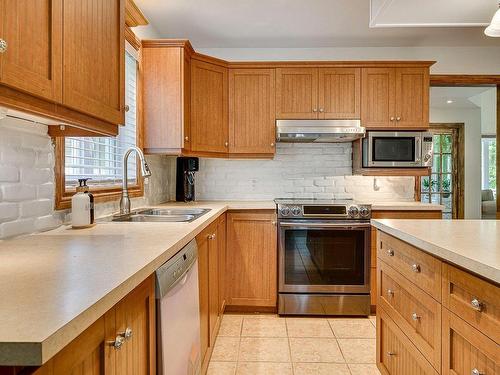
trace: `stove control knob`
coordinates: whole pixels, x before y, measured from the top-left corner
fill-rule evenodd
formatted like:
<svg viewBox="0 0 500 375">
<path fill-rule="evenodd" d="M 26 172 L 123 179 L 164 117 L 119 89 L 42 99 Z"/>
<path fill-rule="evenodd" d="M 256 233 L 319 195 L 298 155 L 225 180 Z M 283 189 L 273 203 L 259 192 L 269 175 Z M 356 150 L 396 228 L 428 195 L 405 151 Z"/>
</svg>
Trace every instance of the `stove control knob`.
<svg viewBox="0 0 500 375">
<path fill-rule="evenodd" d="M 282 216 L 288 216 L 290 213 L 290 208 L 286 206 L 280 208 L 280 212 Z"/>
<path fill-rule="evenodd" d="M 301 208 L 297 206 L 293 207 L 291 211 L 294 216 L 299 216 L 301 213 Z"/>
<path fill-rule="evenodd" d="M 349 217 L 354 218 L 358 216 L 359 212 L 359 210 L 357 206 L 350 206 L 348 210 L 348 213 Z"/>
<path fill-rule="evenodd" d="M 366 207 L 367 206 L 362 206 L 361 208 L 360 206 L 359 212 L 361 216 L 365 218 L 369 216 L 370 214 L 370 208 Z"/>
</svg>

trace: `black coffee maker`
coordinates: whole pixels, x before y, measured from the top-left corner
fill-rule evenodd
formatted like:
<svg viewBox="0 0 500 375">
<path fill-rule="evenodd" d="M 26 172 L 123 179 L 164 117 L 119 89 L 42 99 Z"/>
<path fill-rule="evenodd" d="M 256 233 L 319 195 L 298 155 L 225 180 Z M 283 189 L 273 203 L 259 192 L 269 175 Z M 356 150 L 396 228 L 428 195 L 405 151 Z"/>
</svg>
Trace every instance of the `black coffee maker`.
<svg viewBox="0 0 500 375">
<path fill-rule="evenodd" d="M 199 171 L 199 159 L 196 157 L 177 157 L 176 184 L 176 201 L 181 201 L 186 202 L 195 200 L 195 182 L 194 178 L 195 172 Z"/>
</svg>

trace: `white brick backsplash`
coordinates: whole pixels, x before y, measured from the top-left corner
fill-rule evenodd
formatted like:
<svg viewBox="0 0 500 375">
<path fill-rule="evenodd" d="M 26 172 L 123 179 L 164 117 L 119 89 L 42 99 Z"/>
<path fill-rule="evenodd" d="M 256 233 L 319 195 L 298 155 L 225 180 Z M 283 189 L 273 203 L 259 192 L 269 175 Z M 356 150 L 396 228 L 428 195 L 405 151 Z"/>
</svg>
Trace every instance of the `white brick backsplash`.
<svg viewBox="0 0 500 375">
<path fill-rule="evenodd" d="M 19 205 L 16 203 L 0 203 L 0 222 L 15 220 L 19 215 Z"/>
<path fill-rule="evenodd" d="M 352 176 L 352 143 L 322 144 L 297 144 L 277 143 L 276 154 L 273 160 L 248 160 L 200 159 L 200 170 L 196 176 L 197 199 L 271 199 L 280 197 L 330 199 L 353 199 L 373 201 L 392 200 L 412 201 L 414 197 L 414 179 L 406 177 L 377 177 L 378 190 L 374 190 L 374 177 Z"/>
<path fill-rule="evenodd" d="M 46 198 L 50 199 L 55 197 L 55 187 L 53 182 L 49 182 L 49 183 L 42 184 L 37 186 L 37 199 Z"/>
<path fill-rule="evenodd" d="M 20 211 L 21 217 L 32 217 L 45 216 L 51 214 L 53 209 L 53 201 L 50 199 L 40 199 L 42 200 L 26 201 L 20 203 Z"/>
<path fill-rule="evenodd" d="M 0 186 L 0 190 L 2 193 L 2 200 L 12 202 L 17 202 L 29 200 L 32 200 L 36 198 L 36 186 L 32 185 L 14 184 L 7 185 Z"/>
<path fill-rule="evenodd" d="M 61 219 L 52 215 L 48 215 L 46 216 L 42 216 L 35 219 L 35 223 L 34 223 L 36 232 L 37 231 L 44 231 L 55 228 L 61 225 L 62 223 Z"/>
<path fill-rule="evenodd" d="M 25 184 L 30 184 L 37 185 L 52 182 L 53 180 L 52 173 L 53 175 L 52 169 L 48 168 L 21 168 L 21 182 Z"/>
<path fill-rule="evenodd" d="M 0 183 L 3 182 L 18 182 L 19 180 L 19 170 L 17 167 L 11 166 L 6 166 L 0 165 Z"/>
<path fill-rule="evenodd" d="M 31 233 L 35 231 L 35 218 L 26 218 L 28 219 L 23 219 L 7 222 L 0 224 L 0 238 L 5 238 L 15 236 L 22 234 L 26 234 Z"/>
</svg>

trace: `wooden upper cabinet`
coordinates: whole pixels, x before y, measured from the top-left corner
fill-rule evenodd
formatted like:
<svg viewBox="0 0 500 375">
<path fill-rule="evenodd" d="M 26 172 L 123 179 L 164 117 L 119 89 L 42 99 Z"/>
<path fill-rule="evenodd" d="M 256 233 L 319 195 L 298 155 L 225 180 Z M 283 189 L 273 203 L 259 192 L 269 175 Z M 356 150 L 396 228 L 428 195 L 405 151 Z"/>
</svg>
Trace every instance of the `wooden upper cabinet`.
<svg viewBox="0 0 500 375">
<path fill-rule="evenodd" d="M 265 212 L 255 212 L 229 213 L 227 217 L 227 258 L 226 262 L 227 268 L 227 304 L 237 306 L 275 307 L 277 292 L 277 263 L 276 220 L 275 213 Z"/>
<path fill-rule="evenodd" d="M 182 44 L 176 45 L 167 44 L 163 46 L 156 41 L 143 41 L 141 60 L 142 71 L 144 136 L 144 148 L 146 153 L 154 153 L 179 154 L 184 150 L 189 150 L 190 140 L 190 78 L 191 74 L 189 47 Z"/>
<path fill-rule="evenodd" d="M 7 44 L 7 50 L 0 54 L 0 81 L 4 84 L 42 98 L 52 101 L 61 101 L 62 94 L 62 0 L 0 0 L 0 36 Z"/>
<path fill-rule="evenodd" d="M 316 119 L 318 112 L 318 68 L 276 68 L 276 119 Z"/>
<path fill-rule="evenodd" d="M 275 74 L 274 69 L 230 69 L 229 76 L 229 153 L 274 154 L 275 144 Z"/>
<path fill-rule="evenodd" d="M 362 68 L 362 91 L 361 112 L 362 124 L 368 128 L 395 128 L 408 129 L 417 128 L 424 129 L 429 127 L 429 67 L 423 67 L 407 68 L 400 67 L 396 68 Z"/>
<path fill-rule="evenodd" d="M 227 153 L 229 144 L 228 133 L 228 71 L 226 67 L 193 59 L 191 62 L 191 151 L 200 152 L 204 152 Z"/>
<path fill-rule="evenodd" d="M 124 53 L 125 40 L 124 35 L 124 21 L 125 0 L 65 0 L 63 11 L 64 22 L 63 27 L 63 104 L 71 108 L 115 124 L 124 124 Z"/>
<path fill-rule="evenodd" d="M 362 80 L 361 119 L 362 125 L 368 128 L 385 127 L 390 127 L 394 126 L 395 118 L 395 68 L 362 68 Z"/>
<path fill-rule="evenodd" d="M 360 119 L 361 87 L 361 68 L 319 68 L 319 101 L 318 118 L 323 119 Z"/>
<path fill-rule="evenodd" d="M 421 128 L 427 128 L 429 125 L 429 68 L 395 68 L 395 75 L 396 115 L 396 127 Z"/>
</svg>

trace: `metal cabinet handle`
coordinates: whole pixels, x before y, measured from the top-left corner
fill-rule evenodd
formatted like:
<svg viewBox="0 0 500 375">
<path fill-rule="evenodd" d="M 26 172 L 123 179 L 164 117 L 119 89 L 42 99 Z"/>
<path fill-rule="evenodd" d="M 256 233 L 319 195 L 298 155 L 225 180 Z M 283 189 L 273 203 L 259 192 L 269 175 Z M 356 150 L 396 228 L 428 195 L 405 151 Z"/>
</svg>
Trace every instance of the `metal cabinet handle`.
<svg viewBox="0 0 500 375">
<path fill-rule="evenodd" d="M 400 121 L 401 119 L 401 117 L 396 117 L 396 121 Z"/>
<path fill-rule="evenodd" d="M 229 143 L 226 141 L 224 144 L 225 147 L 228 147 Z"/>
<path fill-rule="evenodd" d="M 270 146 L 273 147 L 275 146 L 275 143 L 271 143 Z"/>
<path fill-rule="evenodd" d="M 415 312 L 414 312 L 411 317 L 413 317 L 411 318 L 415 321 L 418 321 L 421 317 Z"/>
<path fill-rule="evenodd" d="M 271 222 L 273 226 L 276 226 L 277 222 L 275 221 L 273 221 Z"/>
<path fill-rule="evenodd" d="M 397 354 L 395 352 L 389 351 L 387 353 L 388 356 L 394 356 Z"/>
<path fill-rule="evenodd" d="M 422 272 L 421 271 L 421 269 L 420 265 L 416 264 L 414 264 L 410 267 L 412 267 L 413 272 L 418 273 Z"/>
<path fill-rule="evenodd" d="M 206 237 L 210 240 L 213 239 L 213 234 L 211 234 Z"/>
<path fill-rule="evenodd" d="M 476 298 L 473 298 L 471 301 L 471 305 L 473 309 L 479 312 L 481 312 L 483 309 L 483 303 Z"/>
<path fill-rule="evenodd" d="M 473 370 L 472 368 L 471 375 L 485 375 L 485 373 L 481 372 L 476 368 L 474 368 Z"/>
<path fill-rule="evenodd" d="M 185 138 L 185 141 L 188 141 L 189 139 L 189 137 L 187 135 Z"/>
<path fill-rule="evenodd" d="M 318 112 L 318 109 L 317 108 L 313 108 L 312 112 L 313 111 L 314 112 Z"/>
<path fill-rule="evenodd" d="M 125 105 L 124 108 L 124 110 L 125 112 L 129 112 L 130 110 L 130 106 L 129 105 Z"/>
<path fill-rule="evenodd" d="M 323 113 L 324 111 L 323 107 L 322 109 L 321 107 L 319 110 L 320 113 Z"/>
<path fill-rule="evenodd" d="M 216 234 L 214 234 L 216 233 L 212 234 L 212 239 L 215 239 L 216 238 Z"/>
<path fill-rule="evenodd" d="M 394 256 L 394 250 L 390 249 L 388 249 L 387 252 L 388 256 L 392 256 L 390 257 Z"/>
<path fill-rule="evenodd" d="M 5 53 L 7 50 L 8 45 L 6 41 L 4 39 L 0 39 L 0 53 Z"/>
<path fill-rule="evenodd" d="M 388 288 L 387 293 L 389 296 L 394 296 L 394 291 L 390 289 L 389 290 Z"/>
<path fill-rule="evenodd" d="M 117 335 L 119 336 L 116 336 L 115 341 L 111 341 L 107 343 L 111 346 L 116 350 L 119 350 L 125 342 L 125 338 L 121 335 Z"/>
<path fill-rule="evenodd" d="M 395 117 L 390 117 L 390 121 L 395 121 Z"/>
<path fill-rule="evenodd" d="M 121 335 L 125 340 L 129 340 L 132 337 L 133 333 L 131 328 L 127 327 L 123 333 Z"/>
</svg>

